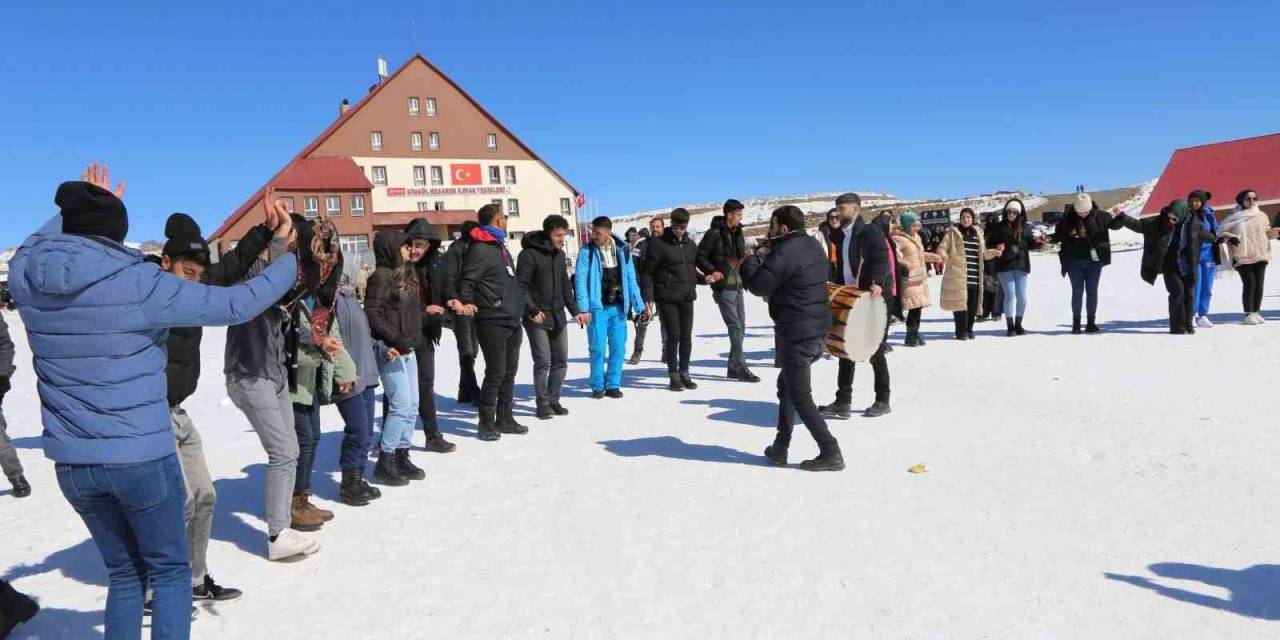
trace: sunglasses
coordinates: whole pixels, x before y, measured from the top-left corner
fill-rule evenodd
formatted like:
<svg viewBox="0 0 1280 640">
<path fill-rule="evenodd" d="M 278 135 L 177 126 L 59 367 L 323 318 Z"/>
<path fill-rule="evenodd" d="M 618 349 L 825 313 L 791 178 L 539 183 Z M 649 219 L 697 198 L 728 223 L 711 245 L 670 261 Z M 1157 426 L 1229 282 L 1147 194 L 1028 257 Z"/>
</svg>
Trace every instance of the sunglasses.
<svg viewBox="0 0 1280 640">
<path fill-rule="evenodd" d="M 1246 196 L 1242 199 L 1245 201 L 1256 201 L 1258 197 L 1254 196 Z"/>
</svg>

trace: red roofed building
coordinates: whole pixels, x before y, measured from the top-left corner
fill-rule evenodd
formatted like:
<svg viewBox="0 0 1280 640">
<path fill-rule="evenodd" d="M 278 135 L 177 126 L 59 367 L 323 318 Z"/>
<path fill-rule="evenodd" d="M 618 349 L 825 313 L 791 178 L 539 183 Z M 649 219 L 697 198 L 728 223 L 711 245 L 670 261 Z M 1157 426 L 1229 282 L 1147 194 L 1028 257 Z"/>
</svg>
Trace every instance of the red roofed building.
<svg viewBox="0 0 1280 640">
<path fill-rule="evenodd" d="M 1280 209 L 1280 133 L 1270 135 L 1216 143 L 1180 149 L 1175 151 L 1143 209 L 1143 215 L 1155 214 L 1172 200 L 1184 198 L 1194 189 L 1208 190 L 1212 196 L 1210 205 L 1220 213 L 1229 212 L 1236 206 L 1235 195 L 1246 188 L 1257 191 L 1261 208 L 1273 218 Z"/>
<path fill-rule="evenodd" d="M 500 203 L 509 216 L 510 249 L 517 254 L 523 234 L 540 229 L 543 219 L 551 213 L 563 215 L 575 226 L 577 190 L 422 55 L 415 55 L 349 109 L 344 100 L 337 118 L 229 216 L 209 240 L 221 251 L 229 250 L 247 231 L 264 219 L 264 196 L 269 188 L 294 211 L 312 218 L 326 217 L 337 226 L 348 262 L 371 261 L 372 234 L 381 229 L 402 229 L 412 218 L 425 217 L 447 241 L 455 238 L 463 221 L 474 219 L 476 210 L 488 203 Z M 571 236 L 566 244 L 567 254 L 576 256 L 577 240 Z"/>
</svg>

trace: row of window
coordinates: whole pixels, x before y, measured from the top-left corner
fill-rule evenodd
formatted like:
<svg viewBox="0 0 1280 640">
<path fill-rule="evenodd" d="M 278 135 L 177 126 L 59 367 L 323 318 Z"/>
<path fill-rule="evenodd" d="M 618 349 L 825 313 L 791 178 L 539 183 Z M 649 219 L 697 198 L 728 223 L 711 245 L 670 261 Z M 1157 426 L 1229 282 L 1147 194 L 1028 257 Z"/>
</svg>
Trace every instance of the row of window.
<svg viewBox="0 0 1280 640">
<path fill-rule="evenodd" d="M 422 112 L 421 107 L 422 103 L 418 97 L 409 97 L 408 100 L 409 115 L 415 117 L 420 116 Z M 438 115 L 436 99 L 431 97 L 425 97 L 426 115 L 430 117 L 434 117 Z"/>
<path fill-rule="evenodd" d="M 441 211 L 445 210 L 445 201 L 434 201 L 434 203 L 425 201 L 420 201 L 416 203 L 418 212 L 437 211 Z M 520 212 L 518 199 L 507 199 L 505 202 L 505 212 L 511 217 L 519 217 Z M 491 203 L 501 206 L 504 204 L 503 199 L 492 199 Z M 562 210 L 565 202 L 568 199 L 562 199 Z"/>
<path fill-rule="evenodd" d="M 376 152 L 383 152 L 383 135 L 381 131 L 372 131 L 370 135 L 371 149 Z M 440 151 L 440 135 L 438 131 L 428 132 L 427 141 L 427 151 Z M 411 151 L 422 152 L 423 138 L 422 132 L 411 132 Z M 488 151 L 497 151 L 497 135 L 489 132 L 486 136 L 486 146 Z"/>
<path fill-rule="evenodd" d="M 320 213 L 320 196 L 303 196 L 303 216 L 308 217 L 318 217 Z M 341 196 L 324 196 L 326 216 L 337 217 L 342 215 L 342 207 Z M 364 216 L 366 211 L 364 194 L 349 195 L 349 211 L 352 216 Z M 431 202 L 419 201 L 416 209 L 421 212 L 432 211 L 442 211 L 446 209 L 444 200 Z M 519 217 L 520 211 L 518 199 L 511 198 L 505 201 L 505 211 L 510 217 Z M 560 214 L 566 216 L 571 215 L 571 200 L 567 198 L 560 198 Z M 291 214 L 295 212 L 294 199 L 291 195 L 278 198 L 283 201 Z M 504 206 L 503 199 L 492 199 L 490 203 Z"/>
</svg>

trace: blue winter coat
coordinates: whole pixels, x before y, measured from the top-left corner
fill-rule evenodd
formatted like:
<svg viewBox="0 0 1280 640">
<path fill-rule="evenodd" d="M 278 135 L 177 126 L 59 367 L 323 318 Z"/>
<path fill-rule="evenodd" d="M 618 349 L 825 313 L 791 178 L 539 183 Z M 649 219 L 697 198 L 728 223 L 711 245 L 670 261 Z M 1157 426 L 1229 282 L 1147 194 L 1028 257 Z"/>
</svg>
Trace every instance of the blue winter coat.
<svg viewBox="0 0 1280 640">
<path fill-rule="evenodd" d="M 294 286 L 297 276 L 296 258 L 290 253 L 278 259 L 258 277 L 234 287 L 207 286 L 182 280 L 145 261 L 141 253 L 104 238 L 62 234 L 61 217 L 57 217 L 23 243 L 10 262 L 9 290 L 19 307 L 33 355 L 42 412 L 44 453 L 55 462 L 78 464 L 127 464 L 155 460 L 174 453 L 166 385 L 166 338 L 170 327 L 230 325 L 245 322 L 266 310 Z"/>
<path fill-rule="evenodd" d="M 595 313 L 603 310 L 602 293 L 603 266 L 601 252 L 594 242 L 588 242 L 579 252 L 574 279 L 577 306 L 580 311 Z M 623 310 L 639 314 L 644 311 L 644 304 L 632 258 L 632 253 L 628 245 L 615 235 L 614 240 L 622 275 Z"/>
</svg>

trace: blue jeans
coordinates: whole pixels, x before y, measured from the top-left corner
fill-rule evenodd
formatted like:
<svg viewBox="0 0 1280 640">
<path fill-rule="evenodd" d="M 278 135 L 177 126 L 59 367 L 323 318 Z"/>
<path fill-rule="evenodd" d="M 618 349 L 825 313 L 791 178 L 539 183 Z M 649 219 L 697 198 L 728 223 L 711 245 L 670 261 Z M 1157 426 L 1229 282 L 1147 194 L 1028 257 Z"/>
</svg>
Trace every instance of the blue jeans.
<svg viewBox="0 0 1280 640">
<path fill-rule="evenodd" d="M 1198 275 L 1193 295 L 1195 316 L 1208 316 L 1217 268 L 1212 259 L 1206 260 L 1202 259 L 1198 266 Z"/>
<path fill-rule="evenodd" d="M 1081 317 L 1082 299 L 1087 291 L 1087 312 L 1089 318 L 1095 318 L 1098 304 L 1098 288 L 1103 265 L 1100 261 L 1088 260 L 1076 260 L 1068 263 L 1068 274 L 1072 288 L 1072 308 L 1073 316 Z"/>
<path fill-rule="evenodd" d="M 349 469 L 359 469 L 363 471 L 369 448 L 372 429 L 375 420 L 376 388 L 370 385 L 361 394 L 348 398 L 337 403 L 337 408 L 345 423 L 344 432 L 340 453 L 340 468 L 344 470 Z"/>
<path fill-rule="evenodd" d="M 1006 316 L 1012 318 L 1020 318 L 1024 316 L 1027 304 L 1027 296 L 1026 289 L 1028 273 L 1020 270 L 1012 270 L 998 273 L 999 282 L 1003 291 L 1003 311 Z"/>
<path fill-rule="evenodd" d="M 588 334 L 590 363 L 589 386 L 594 391 L 620 388 L 627 337 L 627 326 L 626 315 L 621 305 L 613 305 L 592 314 L 592 318 L 587 328 Z"/>
<path fill-rule="evenodd" d="M 105 640 L 135 640 L 141 637 L 144 592 L 149 586 L 153 594 L 152 639 L 187 639 L 190 634 L 192 597 L 190 569 L 184 515 L 186 496 L 182 473 L 176 453 L 157 460 L 132 464 L 55 465 L 57 480 L 65 498 L 85 522 L 108 570 L 109 587 L 105 611 Z"/>
<path fill-rule="evenodd" d="M 383 361 L 379 364 L 380 375 L 387 401 L 387 412 L 384 416 L 383 430 L 380 445 L 383 452 L 394 452 L 397 448 L 410 448 L 412 434 L 416 425 L 418 415 L 419 393 L 417 365 L 416 357 L 411 353 L 402 355 L 392 362 Z"/>
<path fill-rule="evenodd" d="M 296 471 L 294 492 L 309 492 L 311 488 L 311 477 L 317 450 L 321 437 L 319 393 L 313 391 L 313 403 L 309 405 L 293 404 L 294 424 L 299 446 L 299 455 Z"/>
</svg>

